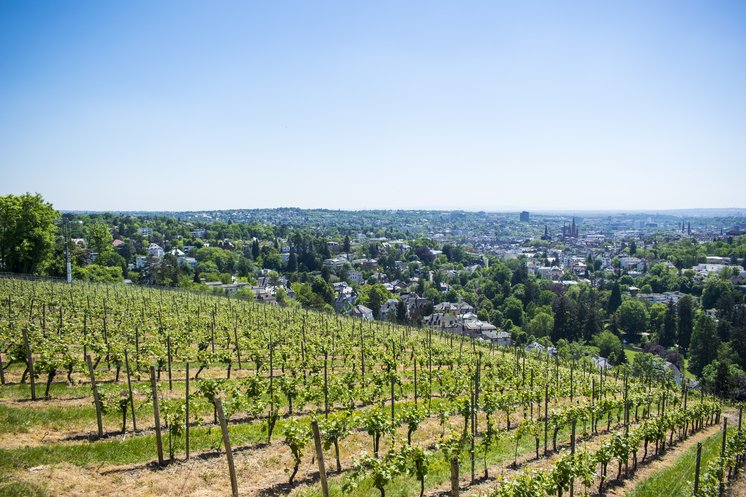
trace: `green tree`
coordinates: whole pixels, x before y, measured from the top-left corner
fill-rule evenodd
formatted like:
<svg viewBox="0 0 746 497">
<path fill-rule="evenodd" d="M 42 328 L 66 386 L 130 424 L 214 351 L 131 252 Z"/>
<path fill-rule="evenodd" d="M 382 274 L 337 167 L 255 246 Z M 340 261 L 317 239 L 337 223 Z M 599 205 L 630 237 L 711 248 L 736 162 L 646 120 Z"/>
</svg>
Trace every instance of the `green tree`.
<svg viewBox="0 0 746 497">
<path fill-rule="evenodd" d="M 691 296 L 687 295 L 680 299 L 677 306 L 678 322 L 678 345 L 685 354 L 689 347 L 693 329 L 694 301 Z"/>
<path fill-rule="evenodd" d="M 610 331 L 603 331 L 594 337 L 593 342 L 599 349 L 599 354 L 601 357 L 608 358 L 612 363 L 623 362 L 621 358 L 624 356 L 624 352 L 622 343 L 620 339 Z"/>
<path fill-rule="evenodd" d="M 650 306 L 648 311 L 649 315 L 648 330 L 657 338 L 661 333 L 667 309 L 665 304 L 661 303 L 655 303 Z"/>
<path fill-rule="evenodd" d="M 665 313 L 662 327 L 658 336 L 658 343 L 666 348 L 671 347 L 675 344 L 677 332 L 677 323 L 676 308 L 674 305 L 672 300 L 669 300 Z"/>
<path fill-rule="evenodd" d="M 113 238 L 108 225 L 103 222 L 96 222 L 87 226 L 86 235 L 88 246 L 91 250 L 97 254 L 102 255 L 106 254 L 113 249 L 112 244 Z"/>
<path fill-rule="evenodd" d="M 616 313 L 619 327 L 630 335 L 638 335 L 644 332 L 646 328 L 648 320 L 648 313 L 646 307 L 642 302 L 635 300 L 627 300 L 621 304 Z"/>
<path fill-rule="evenodd" d="M 717 333 L 717 327 L 715 321 L 704 313 L 700 311 L 697 316 L 691 342 L 691 349 L 689 352 L 689 368 L 691 372 L 699 376 L 707 365 L 717 358 L 717 353 L 720 342 Z"/>
<path fill-rule="evenodd" d="M 556 298 L 553 306 L 554 316 L 554 324 L 551 336 L 552 341 L 556 341 L 563 338 L 569 340 L 574 340 L 577 336 L 579 331 L 577 325 L 577 311 L 575 302 L 564 294 Z"/>
<path fill-rule="evenodd" d="M 43 269 L 54 245 L 56 230 L 54 223 L 59 216 L 58 212 L 38 194 L 32 195 L 27 193 L 19 196 L 13 195 L 0 196 L 0 270 L 9 272 L 24 273 L 38 273 Z"/>
<path fill-rule="evenodd" d="M 503 313 L 504 317 L 510 319 L 514 325 L 519 326 L 523 326 L 524 314 L 523 305 L 521 301 L 517 298 L 511 296 L 506 299 L 503 306 Z"/>
<path fill-rule="evenodd" d="M 618 309 L 622 302 L 621 293 L 621 289 L 619 283 L 615 282 L 612 287 L 611 293 L 609 297 L 607 309 L 608 313 L 610 314 L 614 313 Z"/>
<path fill-rule="evenodd" d="M 528 332 L 537 338 L 548 336 L 552 332 L 554 325 L 554 318 L 552 315 L 545 312 L 538 312 L 530 322 L 528 328 Z"/>
<path fill-rule="evenodd" d="M 377 283 L 372 285 L 366 284 L 361 287 L 359 294 L 359 303 L 371 309 L 375 319 L 380 319 L 380 307 L 387 300 L 395 296 L 390 292 L 380 283 Z"/>
<path fill-rule="evenodd" d="M 730 281 L 724 280 L 719 278 L 711 277 L 706 282 L 702 293 L 701 304 L 704 309 L 710 309 L 715 307 L 718 303 L 722 295 L 731 292 L 733 287 Z"/>
</svg>

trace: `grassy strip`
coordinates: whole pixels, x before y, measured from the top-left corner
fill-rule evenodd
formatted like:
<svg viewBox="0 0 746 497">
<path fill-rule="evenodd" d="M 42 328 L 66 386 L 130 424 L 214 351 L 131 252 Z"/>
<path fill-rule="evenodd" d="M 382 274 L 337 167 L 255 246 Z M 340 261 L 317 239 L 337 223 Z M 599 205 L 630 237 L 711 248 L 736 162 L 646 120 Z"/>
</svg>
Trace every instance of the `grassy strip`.
<svg viewBox="0 0 746 497">
<path fill-rule="evenodd" d="M 33 408 L 14 407 L 0 404 L 0 434 L 7 433 L 27 433 L 32 428 L 52 432 L 73 429 L 86 429 L 94 434 L 96 428 L 95 415 L 95 409 L 91 402 L 91 406 L 84 406 Z M 121 429 L 121 416 L 117 413 L 109 413 L 104 415 L 105 429 Z M 153 411 L 137 407 L 138 414 L 144 415 Z M 131 419 L 128 419 L 128 429 L 130 424 Z"/>
<path fill-rule="evenodd" d="M 49 445 L 6 450 L 0 448 L 0 471 L 7 470 L 25 469 L 36 466 L 54 464 L 65 462 L 82 466 L 105 463 L 116 465 L 123 465 L 156 460 L 156 448 L 155 435 L 150 433 L 122 439 L 118 437 L 105 440 L 66 445 Z M 201 451 L 218 450 L 222 443 L 219 427 L 193 427 L 190 431 L 190 445 L 195 454 Z M 257 422 L 230 426 L 231 438 L 244 444 L 258 443 L 266 440 L 266 435 L 263 431 L 261 423 Z M 174 437 L 174 451 L 177 456 L 184 453 L 184 437 Z M 168 432 L 163 433 L 164 452 L 168 458 Z M 277 434 L 282 433 L 283 420 L 279 420 L 275 429 Z"/>
<path fill-rule="evenodd" d="M 655 473 L 635 486 L 628 495 L 632 497 L 660 497 L 684 495 L 688 488 L 688 481 L 694 481 L 696 461 L 697 446 L 694 445 L 680 455 L 673 464 Z M 719 455 L 722 432 L 717 432 L 702 441 L 701 469 L 702 473 L 709 463 Z"/>
</svg>

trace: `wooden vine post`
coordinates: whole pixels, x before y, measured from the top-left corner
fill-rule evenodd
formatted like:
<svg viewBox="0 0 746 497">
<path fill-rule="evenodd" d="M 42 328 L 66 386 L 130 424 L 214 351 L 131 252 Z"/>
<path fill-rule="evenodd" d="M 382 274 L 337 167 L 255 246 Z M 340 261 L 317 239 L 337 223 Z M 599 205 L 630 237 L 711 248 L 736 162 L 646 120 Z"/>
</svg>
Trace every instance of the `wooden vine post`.
<svg viewBox="0 0 746 497">
<path fill-rule="evenodd" d="M 459 497 L 459 461 L 458 457 L 454 456 L 450 460 L 450 469 L 451 475 L 450 479 L 451 483 L 451 491 L 450 493 L 451 497 Z"/>
<path fill-rule="evenodd" d="M 189 362 L 186 362 L 185 367 L 186 372 L 185 377 L 185 443 L 186 459 L 189 460 L 190 456 L 190 429 L 189 425 L 190 417 L 190 381 L 189 377 L 190 373 Z"/>
<path fill-rule="evenodd" d="M 694 484 L 693 495 L 697 495 L 699 487 L 699 481 L 701 461 L 702 444 L 701 442 L 697 444 L 696 464 Z"/>
<path fill-rule="evenodd" d="M 328 395 L 328 354 L 325 348 L 324 353 L 324 392 L 323 390 L 324 398 L 324 405 L 325 419 L 328 419 L 329 412 Z"/>
<path fill-rule="evenodd" d="M 548 384 L 545 384 L 544 409 L 544 456 L 547 457 L 548 455 L 548 420 L 549 422 L 548 413 L 548 401 L 549 399 Z"/>
<path fill-rule="evenodd" d="M 719 496 L 724 496 L 725 485 L 724 481 L 725 463 L 724 455 L 725 455 L 727 436 L 727 430 L 728 418 L 723 416 L 723 432 L 720 459 L 721 466 L 720 470 L 719 483 Z"/>
<path fill-rule="evenodd" d="M 414 362 L 414 380 L 413 378 L 414 383 L 413 387 L 414 391 L 414 405 L 417 406 L 418 402 L 417 381 L 417 358 L 415 355 Z M 2 362 L 0 357 L 0 372 L 1 370 Z M 3 382 L 4 384 L 4 379 Z"/>
<path fill-rule="evenodd" d="M 126 347 L 124 351 L 125 361 L 125 365 L 127 382 L 128 390 L 129 401 L 131 409 L 132 420 L 133 426 L 133 432 L 137 431 L 133 391 L 131 381 L 131 375 L 129 363 L 128 358 L 128 353 Z"/>
<path fill-rule="evenodd" d="M 317 419 L 312 421 L 312 429 L 316 454 L 316 458 L 318 465 L 323 497 L 329 497 L 329 492 L 323 451 L 321 438 Z"/>
<path fill-rule="evenodd" d="M 97 421 L 98 435 L 99 439 L 103 437 L 103 431 L 102 416 L 100 399 L 96 381 L 93 367 L 90 355 L 86 355 L 86 361 L 90 376 L 92 390 L 94 399 L 94 403 L 96 410 Z"/>
<path fill-rule="evenodd" d="M 169 391 L 173 391 L 172 372 L 172 362 L 171 343 L 170 332 L 167 332 L 167 361 L 168 373 L 169 387 Z"/>
<path fill-rule="evenodd" d="M 233 497 L 238 497 L 238 488 L 233 457 L 229 436 L 221 399 L 216 396 L 215 402 L 220 424 L 229 472 Z"/>
<path fill-rule="evenodd" d="M 160 421 L 160 417 L 158 395 L 155 367 L 151 365 L 150 369 L 151 377 L 151 386 L 153 402 L 154 416 L 156 437 L 158 460 L 159 466 L 164 466 L 164 461 L 162 439 Z"/>
<path fill-rule="evenodd" d="M 36 393 L 35 376 L 33 360 L 28 333 L 27 329 L 23 327 L 22 332 L 24 343 L 26 356 L 31 388 L 31 399 L 35 401 L 36 400 Z"/>
</svg>

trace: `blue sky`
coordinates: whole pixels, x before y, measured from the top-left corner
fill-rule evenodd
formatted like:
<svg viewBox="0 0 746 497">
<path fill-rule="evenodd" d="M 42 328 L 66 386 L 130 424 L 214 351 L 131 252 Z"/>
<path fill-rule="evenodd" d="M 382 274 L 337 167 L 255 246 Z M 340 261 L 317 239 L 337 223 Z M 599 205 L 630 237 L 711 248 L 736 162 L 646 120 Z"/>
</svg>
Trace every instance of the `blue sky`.
<svg viewBox="0 0 746 497">
<path fill-rule="evenodd" d="M 431 2 L 248 2 L 202 1 L 34 2 L 6 0 L 0 2 L 0 194 L 39 192 L 59 209 L 114 210 L 183 210 L 263 207 L 517 209 L 647 209 L 746 206 L 746 2 L 626 2 Z"/>
</svg>

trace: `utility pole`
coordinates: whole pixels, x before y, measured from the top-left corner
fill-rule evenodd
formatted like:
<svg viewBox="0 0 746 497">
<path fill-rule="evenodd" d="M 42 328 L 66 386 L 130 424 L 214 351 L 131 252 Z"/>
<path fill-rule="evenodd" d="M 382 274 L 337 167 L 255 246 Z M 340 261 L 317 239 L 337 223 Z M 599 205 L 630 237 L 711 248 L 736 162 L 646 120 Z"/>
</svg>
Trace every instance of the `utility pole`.
<svg viewBox="0 0 746 497">
<path fill-rule="evenodd" d="M 72 282 L 72 273 L 70 251 L 70 242 L 69 238 L 70 230 L 69 221 L 63 221 L 63 239 L 65 247 L 66 273 L 66 282 L 70 285 Z"/>
</svg>

